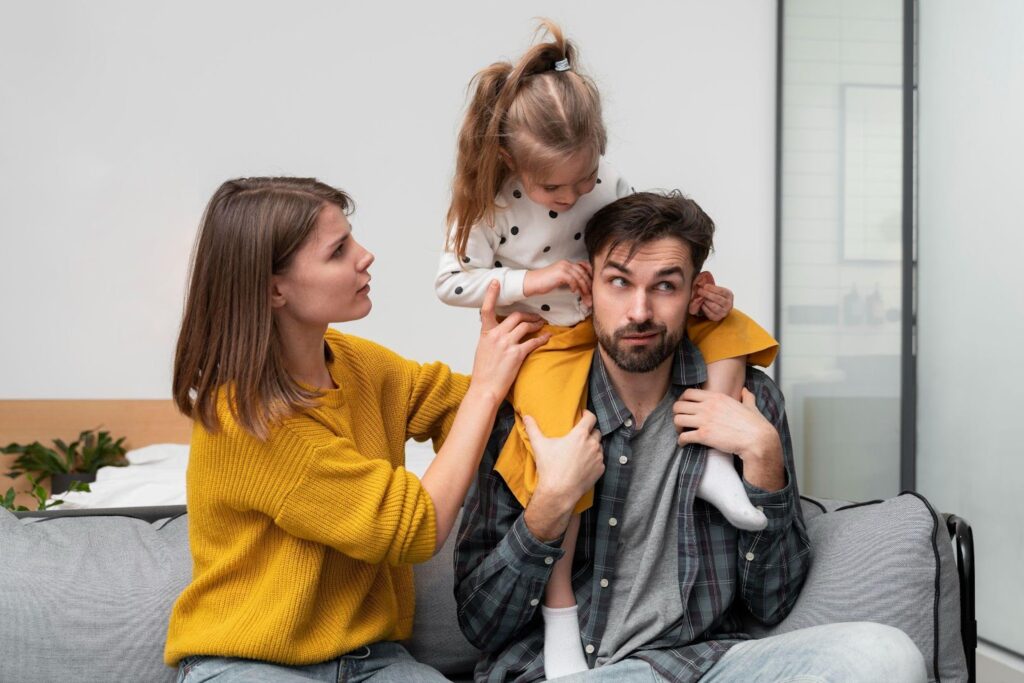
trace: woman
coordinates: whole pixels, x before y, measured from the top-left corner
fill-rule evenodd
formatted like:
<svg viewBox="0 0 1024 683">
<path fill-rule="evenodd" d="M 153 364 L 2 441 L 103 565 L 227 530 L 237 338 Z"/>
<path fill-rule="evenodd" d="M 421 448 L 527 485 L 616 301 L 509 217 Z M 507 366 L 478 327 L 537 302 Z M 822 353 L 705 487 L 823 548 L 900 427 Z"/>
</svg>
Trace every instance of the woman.
<svg viewBox="0 0 1024 683">
<path fill-rule="evenodd" d="M 455 375 L 442 363 L 419 365 L 371 342 L 327 329 L 330 323 L 361 319 L 371 311 L 369 268 L 375 258 L 355 240 L 347 216 L 353 206 L 347 194 L 312 179 L 256 178 L 227 181 L 217 190 L 207 207 L 194 250 L 190 285 L 175 360 L 173 390 L 178 409 L 195 419 L 187 481 L 193 580 L 173 605 L 164 660 L 179 667 L 180 681 L 337 680 L 445 680 L 435 671 L 414 661 L 396 641 L 410 636 L 414 608 L 412 564 L 424 561 L 442 547 L 472 479 L 496 413 L 524 357 L 547 339 L 525 340 L 543 325 L 537 317 L 516 313 L 498 324 L 493 313 L 499 286 L 493 282 L 481 312 L 482 326 L 471 378 Z M 404 468 L 404 443 L 432 438 L 438 454 L 421 480 Z"/>
</svg>

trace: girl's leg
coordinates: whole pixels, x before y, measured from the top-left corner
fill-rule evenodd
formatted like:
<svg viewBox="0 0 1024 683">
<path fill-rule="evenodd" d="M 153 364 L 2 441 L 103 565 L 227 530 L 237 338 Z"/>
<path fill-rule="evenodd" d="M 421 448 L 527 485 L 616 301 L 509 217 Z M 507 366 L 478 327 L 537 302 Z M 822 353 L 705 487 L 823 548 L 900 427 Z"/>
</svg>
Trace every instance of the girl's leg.
<svg viewBox="0 0 1024 683">
<path fill-rule="evenodd" d="M 550 679 L 589 669 L 582 647 L 576 603 L 571 581 L 572 562 L 580 524 L 580 514 L 575 514 L 571 517 L 562 545 L 565 554 L 554 566 L 545 591 L 545 598 L 542 610 L 545 626 L 544 652 L 545 678 Z"/>
<path fill-rule="evenodd" d="M 734 466 L 734 456 L 709 448 L 704 470 L 695 495 L 716 507 L 734 527 L 742 530 L 753 531 L 764 529 L 767 525 L 767 519 L 763 512 L 754 507 L 749 500 L 742 482 Z M 739 399 L 745 376 L 745 358 L 731 358 L 710 363 L 707 367 L 708 379 L 705 385 L 706 390 L 722 393 Z"/>
</svg>

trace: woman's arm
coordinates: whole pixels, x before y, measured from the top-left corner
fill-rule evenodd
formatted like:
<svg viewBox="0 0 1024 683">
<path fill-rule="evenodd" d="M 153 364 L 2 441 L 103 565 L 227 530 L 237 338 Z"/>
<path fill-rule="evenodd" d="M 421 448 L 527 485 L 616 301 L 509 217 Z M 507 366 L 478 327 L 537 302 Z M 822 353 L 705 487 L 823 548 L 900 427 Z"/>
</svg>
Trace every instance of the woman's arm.
<svg viewBox="0 0 1024 683">
<path fill-rule="evenodd" d="M 432 499 L 436 513 L 436 550 L 441 548 L 450 532 L 481 458 L 498 409 L 507 394 L 526 355 L 546 342 L 547 336 L 525 338 L 541 328 L 544 322 L 537 316 L 516 312 L 498 324 L 494 309 L 500 293 L 500 284 L 493 280 L 488 287 L 481 310 L 481 329 L 469 388 L 459 408 L 451 429 L 440 450 L 422 477 L 422 485 Z"/>
</svg>

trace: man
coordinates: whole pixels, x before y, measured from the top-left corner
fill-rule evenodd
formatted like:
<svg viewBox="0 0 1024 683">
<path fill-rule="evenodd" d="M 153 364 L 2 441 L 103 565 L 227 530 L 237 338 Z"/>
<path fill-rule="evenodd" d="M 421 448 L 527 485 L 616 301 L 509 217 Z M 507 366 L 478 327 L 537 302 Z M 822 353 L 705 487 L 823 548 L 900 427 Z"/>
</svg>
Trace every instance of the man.
<svg viewBox="0 0 1024 683">
<path fill-rule="evenodd" d="M 598 341 L 589 377 L 589 414 L 564 438 L 548 438 L 527 421 L 538 469 L 538 487 L 524 511 L 492 467 L 514 422 L 508 406 L 500 412 L 466 505 L 456 555 L 456 592 L 461 630 L 485 655 L 477 667 L 476 680 L 517 682 L 543 680 L 543 628 L 539 606 L 575 501 L 594 486 L 596 503 L 582 515 L 573 572 L 580 630 L 590 670 L 561 679 L 568 681 L 709 681 L 788 680 L 803 674 L 810 680 L 924 680 L 924 662 L 910 639 L 896 629 L 873 624 L 830 625 L 754 641 L 743 633 L 743 618 L 774 625 L 790 612 L 810 565 L 810 547 L 802 518 L 783 398 L 765 374 L 749 368 L 742 402 L 700 390 L 707 373 L 699 351 L 685 337 L 686 316 L 699 310 L 701 301 L 692 286 L 712 246 L 714 225 L 695 202 L 677 194 L 637 193 L 600 209 L 587 226 L 586 242 L 593 270 L 593 319 Z M 742 532 L 729 525 L 718 510 L 694 496 L 704 465 L 705 446 L 738 455 L 747 494 L 770 520 L 763 532 Z"/>
</svg>

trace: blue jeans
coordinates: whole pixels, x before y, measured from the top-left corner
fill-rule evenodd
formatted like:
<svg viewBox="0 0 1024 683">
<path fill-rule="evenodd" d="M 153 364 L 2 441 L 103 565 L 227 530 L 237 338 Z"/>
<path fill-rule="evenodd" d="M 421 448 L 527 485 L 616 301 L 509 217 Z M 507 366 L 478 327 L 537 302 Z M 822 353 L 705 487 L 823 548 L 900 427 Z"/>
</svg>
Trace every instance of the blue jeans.
<svg viewBox="0 0 1024 683">
<path fill-rule="evenodd" d="M 177 683 L 200 683 L 214 679 L 219 683 L 284 683 L 304 681 L 334 683 L 448 683 L 447 679 L 434 669 L 413 659 L 403 646 L 393 642 L 379 642 L 355 650 L 332 660 L 306 666 L 289 666 L 254 660 L 205 656 L 186 657 L 179 664 Z"/>
<path fill-rule="evenodd" d="M 735 645 L 700 679 L 700 683 L 822 683 L 923 683 L 926 679 L 926 669 L 921 653 L 905 633 L 892 627 L 866 622 L 852 622 L 812 627 L 774 636 L 748 641 Z M 647 663 L 637 659 L 627 659 L 616 663 L 556 680 L 566 683 L 660 683 L 664 680 Z"/>
</svg>

